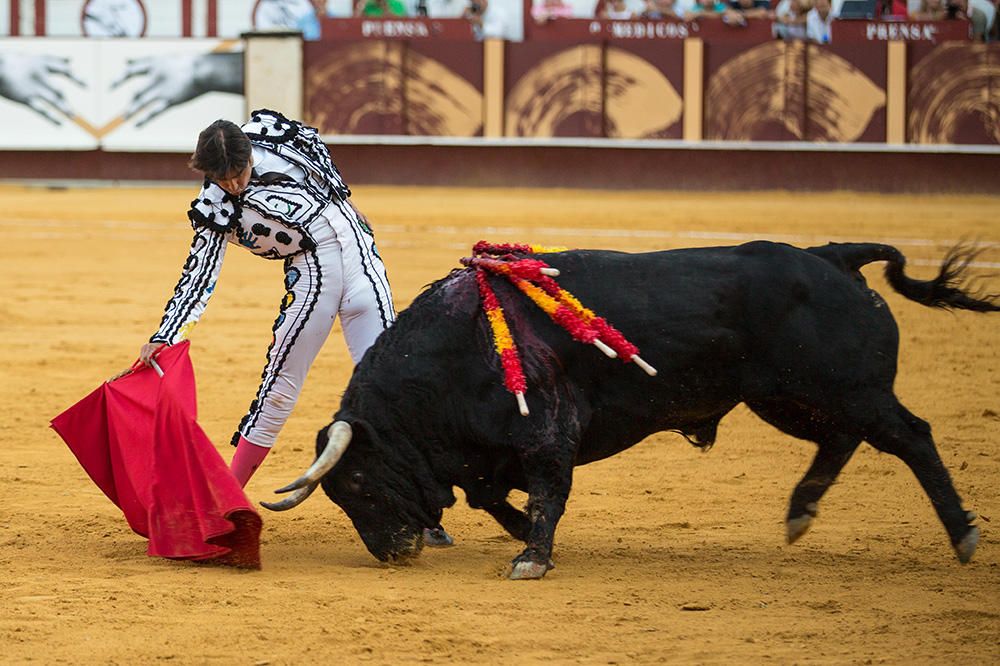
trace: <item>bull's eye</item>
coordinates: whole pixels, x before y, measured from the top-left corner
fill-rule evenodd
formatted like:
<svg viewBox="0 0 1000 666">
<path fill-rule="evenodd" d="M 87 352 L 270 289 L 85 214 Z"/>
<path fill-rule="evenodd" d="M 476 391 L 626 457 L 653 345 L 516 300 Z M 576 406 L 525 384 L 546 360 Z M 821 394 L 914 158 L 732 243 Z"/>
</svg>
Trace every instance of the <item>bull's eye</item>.
<svg viewBox="0 0 1000 666">
<path fill-rule="evenodd" d="M 364 480 L 363 472 L 355 471 L 350 474 L 348 485 L 351 491 L 355 493 L 361 493 Z"/>
</svg>

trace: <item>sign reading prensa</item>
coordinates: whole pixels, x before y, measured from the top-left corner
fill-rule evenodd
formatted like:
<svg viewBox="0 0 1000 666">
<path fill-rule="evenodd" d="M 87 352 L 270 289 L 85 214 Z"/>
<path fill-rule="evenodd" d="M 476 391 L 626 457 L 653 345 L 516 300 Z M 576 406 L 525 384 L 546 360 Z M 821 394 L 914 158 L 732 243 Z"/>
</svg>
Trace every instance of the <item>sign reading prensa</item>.
<svg viewBox="0 0 1000 666">
<path fill-rule="evenodd" d="M 462 41 L 474 41 L 474 36 L 470 22 L 461 18 L 437 19 L 415 18 L 324 18 L 320 21 L 323 40 L 363 39 L 386 40 L 438 39 Z"/>
<path fill-rule="evenodd" d="M 905 41 L 935 43 L 969 39 L 969 22 L 962 20 L 953 20 L 949 21 L 910 21 L 900 22 L 878 21 L 833 21 L 831 40 L 833 43 L 887 41 Z"/>
<path fill-rule="evenodd" d="M 418 21 L 394 20 L 366 20 L 361 22 L 361 33 L 363 37 L 416 38 L 423 38 L 430 37 L 431 32 L 425 23 Z"/>
</svg>

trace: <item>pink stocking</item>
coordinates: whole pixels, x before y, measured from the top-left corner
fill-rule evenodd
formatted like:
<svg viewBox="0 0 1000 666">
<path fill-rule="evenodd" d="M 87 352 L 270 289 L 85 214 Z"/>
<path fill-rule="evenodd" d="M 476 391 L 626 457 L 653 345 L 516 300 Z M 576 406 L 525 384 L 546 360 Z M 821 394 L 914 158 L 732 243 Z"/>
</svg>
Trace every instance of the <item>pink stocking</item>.
<svg viewBox="0 0 1000 666">
<path fill-rule="evenodd" d="M 247 440 L 241 434 L 231 465 L 231 471 L 243 488 L 268 454 L 271 448 L 256 445 Z"/>
</svg>

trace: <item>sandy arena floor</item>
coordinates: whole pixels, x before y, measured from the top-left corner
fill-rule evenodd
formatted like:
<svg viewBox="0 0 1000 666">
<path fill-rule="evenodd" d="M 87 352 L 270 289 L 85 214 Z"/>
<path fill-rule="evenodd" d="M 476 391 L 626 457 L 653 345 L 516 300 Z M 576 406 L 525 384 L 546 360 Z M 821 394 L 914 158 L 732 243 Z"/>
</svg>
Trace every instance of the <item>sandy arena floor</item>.
<svg viewBox="0 0 1000 666">
<path fill-rule="evenodd" d="M 991 524 L 1000 520 L 1000 316 L 931 311 L 888 291 L 876 266 L 866 270 L 870 281 L 885 295 L 901 326 L 900 398 L 934 427 L 938 446 L 968 507 L 980 513 L 983 538 L 973 563 L 961 567 L 916 479 L 899 460 L 862 446 L 827 497 L 812 531 L 793 547 L 783 544 L 786 499 L 811 459 L 813 446 L 782 435 L 740 407 L 723 421 L 717 447 L 703 455 L 677 435 L 661 434 L 615 458 L 578 469 L 570 505 L 557 533 L 556 568 L 542 582 L 509 582 L 501 571 L 520 548 L 485 514 L 459 504 L 444 515 L 457 546 L 426 553 L 411 567 L 385 567 L 370 557 L 344 515 L 320 493 L 291 513 L 264 515 L 263 571 L 247 572 L 147 558 L 144 540 L 129 531 L 119 511 L 98 491 L 48 424 L 49 419 L 130 363 L 158 321 L 190 242 L 184 214 L 195 189 L 46 190 L 0 186 L 2 245 L 0 443 L 0 663 L 303 663 L 307 662 L 602 663 L 1000 663 L 1000 538 Z M 854 195 L 704 194 L 358 188 L 354 198 L 373 220 L 400 307 L 449 270 L 477 239 L 639 250 L 776 238 L 800 245 L 847 239 L 893 241 L 911 259 L 911 274 L 928 278 L 948 245 L 965 236 L 989 243 L 983 274 L 1000 268 L 999 198 Z M 200 422 L 228 461 L 228 438 L 255 390 L 281 288 L 279 265 L 232 250 L 217 293 L 192 341 L 199 382 Z M 252 500 L 264 499 L 311 463 L 313 434 L 333 413 L 352 368 L 338 327 L 318 362 L 274 453 L 247 488 Z"/>
</svg>

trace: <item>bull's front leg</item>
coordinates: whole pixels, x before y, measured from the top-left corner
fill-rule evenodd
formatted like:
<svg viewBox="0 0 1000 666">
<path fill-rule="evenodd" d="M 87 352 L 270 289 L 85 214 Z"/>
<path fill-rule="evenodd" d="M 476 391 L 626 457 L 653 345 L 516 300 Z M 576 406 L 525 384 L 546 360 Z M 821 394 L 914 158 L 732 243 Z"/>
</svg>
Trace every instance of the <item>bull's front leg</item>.
<svg viewBox="0 0 1000 666">
<path fill-rule="evenodd" d="M 572 481 L 572 458 L 567 451 L 549 452 L 548 456 L 529 456 L 525 461 L 525 473 L 528 483 L 528 498 L 526 512 L 529 523 L 525 550 L 512 561 L 509 578 L 513 580 L 540 579 L 554 566 L 551 558 L 556 527 L 564 512 Z"/>
</svg>

